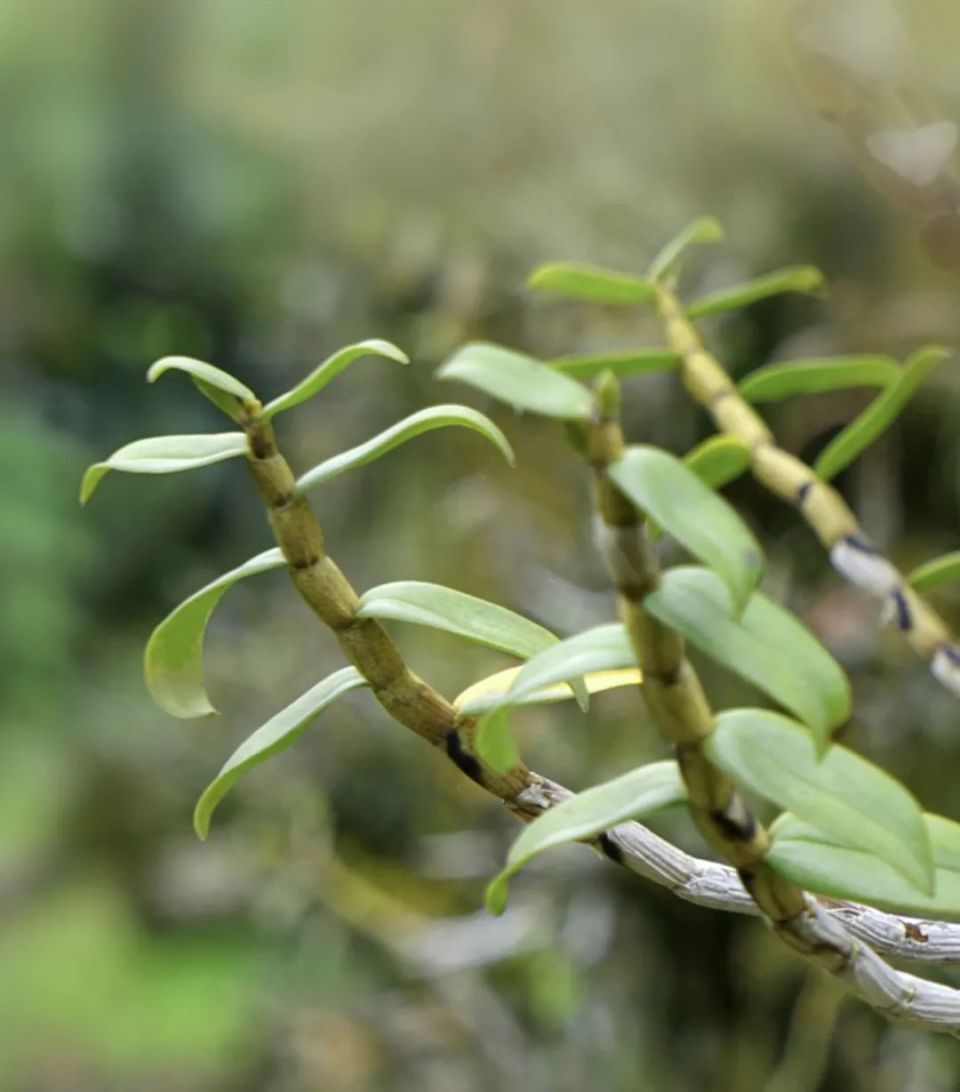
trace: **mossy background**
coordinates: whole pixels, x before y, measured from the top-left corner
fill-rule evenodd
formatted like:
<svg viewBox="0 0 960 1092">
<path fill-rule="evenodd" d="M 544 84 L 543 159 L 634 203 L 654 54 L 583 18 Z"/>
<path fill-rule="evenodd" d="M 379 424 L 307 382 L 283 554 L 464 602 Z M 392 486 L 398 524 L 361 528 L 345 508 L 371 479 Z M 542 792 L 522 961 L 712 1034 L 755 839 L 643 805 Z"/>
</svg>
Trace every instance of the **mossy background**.
<svg viewBox="0 0 960 1092">
<path fill-rule="evenodd" d="M 265 522 L 242 468 L 231 463 L 177 478 L 109 477 L 86 512 L 74 499 L 84 465 L 138 435 L 223 428 L 214 411 L 176 376 L 148 389 L 145 368 L 165 352 L 192 354 L 224 366 L 269 398 L 342 343 L 379 335 L 397 341 L 415 360 L 409 369 L 367 360 L 280 423 L 284 445 L 300 470 L 431 402 L 462 400 L 490 412 L 515 443 L 520 465 L 511 472 L 474 435 L 437 432 L 324 487 L 315 498 L 332 552 L 359 588 L 403 577 L 442 581 L 523 611 L 565 634 L 610 617 L 614 607 L 589 539 L 587 480 L 557 427 L 513 415 L 431 375 L 462 340 L 485 336 L 541 354 L 658 343 L 649 316 L 530 298 L 521 285 L 533 264 L 558 257 L 642 270 L 659 243 L 699 213 L 719 215 L 729 239 L 690 265 L 689 288 L 718 286 L 786 263 L 817 263 L 833 285 L 828 300 L 776 299 L 704 329 L 737 374 L 775 358 L 877 350 L 902 355 L 925 340 L 960 346 L 960 280 L 920 243 L 925 218 L 867 178 L 838 129 L 796 81 L 797 18 L 866 9 L 856 0 L 601 0 L 407 0 L 208 0 L 7 0 L 0 10 L 0 82 L 7 105 L 0 193 L 3 472 L 0 476 L 0 1087 L 45 1092 L 131 1090 L 463 1090 L 803 1089 L 952 1090 L 960 1083 L 960 1055 L 950 1041 L 893 1028 L 807 971 L 759 925 L 691 907 L 575 848 L 553 854 L 515 882 L 506 919 L 485 918 L 481 893 L 513 835 L 510 818 L 361 694 L 344 700 L 295 746 L 234 789 L 202 847 L 189 828 L 193 800 L 245 733 L 342 661 L 278 573 L 234 589 L 212 623 L 205 669 L 221 719 L 174 722 L 152 707 L 141 680 L 141 648 L 153 624 L 189 591 L 270 544 Z M 959 818 L 960 713 L 866 603 L 841 585 L 795 514 L 745 481 L 729 491 L 770 549 L 766 587 L 793 606 L 850 670 L 858 706 L 849 741 L 902 778 L 930 809 Z M 955 361 L 937 371 L 895 428 L 839 481 L 870 534 L 905 568 L 958 545 L 960 530 L 960 372 Z M 629 694 L 607 694 L 585 719 L 566 709 L 516 718 L 530 764 L 578 788 L 664 753 Z M 904 66 L 943 120 L 960 120 L 959 16 L 953 0 L 919 0 L 867 15 L 886 22 L 890 66 Z M 669 375 L 627 383 L 628 434 L 681 453 L 707 434 L 707 422 Z M 395 629 L 414 667 L 450 695 L 506 661 L 423 630 Z M 856 392 L 777 406 L 768 415 L 787 448 L 809 457 L 868 397 Z M 718 707 L 757 698 L 709 666 L 705 674 Z M 656 825 L 690 850 L 704 851 L 681 814 Z M 937 603 L 956 624 L 960 597 L 946 590 Z"/>
</svg>

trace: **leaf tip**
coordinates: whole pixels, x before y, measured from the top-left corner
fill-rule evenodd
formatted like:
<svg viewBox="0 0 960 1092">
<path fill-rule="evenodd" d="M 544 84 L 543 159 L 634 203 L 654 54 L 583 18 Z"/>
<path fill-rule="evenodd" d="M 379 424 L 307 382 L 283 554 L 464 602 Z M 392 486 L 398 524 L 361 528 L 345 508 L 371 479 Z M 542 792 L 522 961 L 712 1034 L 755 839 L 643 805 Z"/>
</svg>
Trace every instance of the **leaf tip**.
<svg viewBox="0 0 960 1092">
<path fill-rule="evenodd" d="M 101 463 L 94 463 L 85 470 L 82 478 L 79 493 L 79 502 L 81 506 L 85 506 L 96 489 L 100 481 L 106 472 L 107 468 L 105 464 Z"/>
<path fill-rule="evenodd" d="M 489 914 L 500 917 L 504 912 L 507 904 L 509 879 L 507 873 L 501 873 L 486 886 L 484 898 L 485 906 Z"/>
</svg>

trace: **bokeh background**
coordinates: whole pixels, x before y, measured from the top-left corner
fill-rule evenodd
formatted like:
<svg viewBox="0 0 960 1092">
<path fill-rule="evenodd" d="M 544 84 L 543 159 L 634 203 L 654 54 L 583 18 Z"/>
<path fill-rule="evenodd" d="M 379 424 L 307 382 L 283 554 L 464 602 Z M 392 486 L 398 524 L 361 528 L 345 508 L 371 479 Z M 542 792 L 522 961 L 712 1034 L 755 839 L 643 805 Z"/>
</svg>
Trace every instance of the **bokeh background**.
<svg viewBox="0 0 960 1092">
<path fill-rule="evenodd" d="M 485 336 L 543 355 L 660 342 L 648 316 L 529 298 L 522 278 L 538 261 L 567 257 L 640 271 L 663 240 L 701 212 L 722 218 L 729 241 L 691 262 L 688 287 L 715 287 L 786 263 L 815 262 L 831 280 L 829 298 L 772 300 L 707 328 L 714 345 L 737 374 L 774 358 L 873 350 L 903 355 L 924 340 L 960 344 L 954 147 L 960 111 L 960 15 L 953 0 L 798 0 L 483 0 L 204 0 L 7 0 L 0 8 L 0 85 L 3 89 L 0 560 L 0 1087 L 33 1092 L 271 1090 L 471 1092 L 476 1089 L 952 1090 L 960 1085 L 960 1055 L 951 1041 L 893 1028 L 804 968 L 758 924 L 691 907 L 575 848 L 550 855 L 518 880 L 503 920 L 482 913 L 482 890 L 516 831 L 506 814 L 362 694 L 344 700 L 288 751 L 242 782 L 220 808 L 205 846 L 190 831 L 193 801 L 233 748 L 272 712 L 342 661 L 278 573 L 236 587 L 211 623 L 205 669 L 221 718 L 177 723 L 152 707 L 141 680 L 141 649 L 151 628 L 182 596 L 271 543 L 243 469 L 232 462 L 179 478 L 110 477 L 84 512 L 75 500 L 83 466 L 139 435 L 222 429 L 215 411 L 181 378 L 146 386 L 145 367 L 171 351 L 212 360 L 271 397 L 341 344 L 378 335 L 404 346 L 414 365 L 367 360 L 281 422 L 282 441 L 301 470 L 428 403 L 461 399 L 491 413 L 517 446 L 519 467 L 511 472 L 471 433 L 437 432 L 324 487 L 316 499 L 332 552 L 359 587 L 402 578 L 442 581 L 525 612 L 564 634 L 610 617 L 614 607 L 589 539 L 587 481 L 557 429 L 433 380 L 434 367 L 463 340 Z M 850 741 L 904 779 L 929 808 L 959 818 L 960 721 L 955 704 L 834 575 L 794 514 L 745 481 L 730 491 L 769 546 L 768 588 L 796 608 L 851 671 L 858 706 Z M 840 482 L 870 534 L 905 567 L 957 545 L 960 514 L 960 371 L 945 363 L 898 423 Z M 598 697 L 588 718 L 561 707 L 517 718 L 524 752 L 533 766 L 577 788 L 663 754 L 631 694 Z M 628 382 L 629 435 L 683 452 L 709 431 L 672 376 Z M 451 695 L 505 660 L 410 628 L 396 631 L 415 668 Z M 868 399 L 854 392 L 777 406 L 769 416 L 789 449 L 809 456 Z M 755 697 L 708 667 L 710 690 L 720 706 Z M 690 850 L 703 851 L 683 816 L 666 816 L 655 825 Z M 937 602 L 955 623 L 960 599 L 947 588 Z"/>
</svg>

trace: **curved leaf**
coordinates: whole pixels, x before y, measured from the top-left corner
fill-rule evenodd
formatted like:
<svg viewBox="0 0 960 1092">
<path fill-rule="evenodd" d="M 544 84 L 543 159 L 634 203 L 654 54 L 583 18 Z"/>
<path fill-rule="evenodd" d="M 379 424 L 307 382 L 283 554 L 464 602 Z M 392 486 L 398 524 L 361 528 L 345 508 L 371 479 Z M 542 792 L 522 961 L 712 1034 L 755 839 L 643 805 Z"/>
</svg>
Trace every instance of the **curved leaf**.
<svg viewBox="0 0 960 1092">
<path fill-rule="evenodd" d="M 740 709 L 719 714 L 714 732 L 703 744 L 707 757 L 744 787 L 790 811 L 846 844 L 859 847 L 884 860 L 922 892 L 933 894 L 934 867 L 931 843 L 919 805 L 905 787 L 881 769 L 845 747 L 835 744 L 820 757 L 809 732 L 800 723 L 764 709 Z"/>
<path fill-rule="evenodd" d="M 297 482 L 298 489 L 307 490 L 344 472 L 373 461 L 411 439 L 436 429 L 452 426 L 463 427 L 479 433 L 496 446 L 511 466 L 515 464 L 515 457 L 508 441 L 502 431 L 484 415 L 467 407 L 456 405 L 437 405 L 414 413 L 362 444 L 333 456 L 306 473 Z"/>
<path fill-rule="evenodd" d="M 423 625 L 455 634 L 489 647 L 526 659 L 556 644 L 559 639 L 544 627 L 504 607 L 442 585 L 416 581 L 400 581 L 373 587 L 361 596 L 357 617 L 387 619 Z"/>
<path fill-rule="evenodd" d="M 198 717 L 217 712 L 204 690 L 202 679 L 202 648 L 205 631 L 213 610 L 226 592 L 239 581 L 247 577 L 286 565 L 280 548 L 273 548 L 259 554 L 203 587 L 181 603 L 154 629 L 146 645 L 144 661 L 146 684 L 156 703 L 171 715 L 182 718 Z"/>
<path fill-rule="evenodd" d="M 778 294 L 789 293 L 812 294 L 818 292 L 824 285 L 823 273 L 813 266 L 803 265 L 784 268 L 759 277 L 739 285 L 713 292 L 694 301 L 687 309 L 688 317 L 694 319 L 741 308 Z"/>
<path fill-rule="evenodd" d="M 960 551 L 956 551 L 941 556 L 923 564 L 915 569 L 909 574 L 908 581 L 916 591 L 922 592 L 947 582 L 960 580 Z"/>
<path fill-rule="evenodd" d="M 561 641 L 533 657 L 523 666 L 506 694 L 489 708 L 499 708 L 521 703 L 535 693 L 556 683 L 568 682 L 588 673 L 636 666 L 636 660 L 623 626 L 619 622 L 596 627 Z"/>
<path fill-rule="evenodd" d="M 501 706 L 512 684 L 523 667 L 519 666 L 499 671 L 473 684 L 456 697 L 454 704 L 460 720 L 481 715 Z M 643 676 L 637 667 L 614 670 L 598 671 L 585 674 L 583 681 L 586 692 L 590 695 L 621 687 L 640 685 Z M 570 684 L 562 682 L 543 687 L 509 704 L 516 705 L 549 704 L 577 697 Z"/>
<path fill-rule="evenodd" d="M 498 773 L 507 773 L 520 763 L 520 756 L 506 709 L 498 709 L 480 718 L 473 740 L 473 747 L 478 757 Z"/>
<path fill-rule="evenodd" d="M 783 813 L 772 826 L 773 844 L 765 859 L 774 870 L 800 885 L 820 894 L 911 913 L 960 917 L 960 860 L 957 852 L 960 824 L 939 816 L 924 814 L 924 820 L 932 846 L 935 868 L 934 895 L 923 895 L 893 867 L 871 853 L 850 845 L 789 813 Z"/>
<path fill-rule="evenodd" d="M 318 393 L 349 365 L 360 358 L 373 355 L 393 360 L 403 364 L 409 364 L 408 356 L 392 343 L 378 339 L 370 339 L 341 348 L 317 367 L 304 379 L 290 390 L 274 399 L 264 407 L 260 415 L 262 420 L 270 420 L 278 413 L 304 402 Z"/>
<path fill-rule="evenodd" d="M 895 380 L 852 422 L 833 439 L 821 453 L 814 465 L 814 472 L 827 482 L 848 465 L 891 425 L 932 368 L 951 355 L 948 349 L 938 346 L 929 346 L 917 351 L 906 362 Z"/>
<path fill-rule="evenodd" d="M 742 610 L 762 575 L 762 554 L 760 546 L 735 511 L 680 460 L 656 447 L 632 446 L 627 449 L 622 458 L 608 468 L 608 474 L 624 494 L 698 559 L 715 568 L 727 585 L 735 610 Z"/>
<path fill-rule="evenodd" d="M 657 254 L 650 266 L 649 277 L 655 281 L 661 281 L 673 272 L 690 247 L 696 245 L 717 242 L 723 239 L 724 233 L 722 226 L 717 219 L 711 216 L 705 216 L 696 219 L 665 244 Z"/>
<path fill-rule="evenodd" d="M 546 364 L 527 355 L 484 342 L 472 342 L 460 348 L 437 372 L 438 378 L 459 380 L 519 410 L 525 410 L 553 418 L 588 420 L 593 412 L 594 400 L 591 392 L 579 383 Z"/>
<path fill-rule="evenodd" d="M 546 363 L 561 373 L 579 380 L 590 380 L 609 370 L 619 377 L 669 370 L 678 367 L 681 361 L 680 355 L 668 349 L 636 349 L 570 355 L 551 359 Z"/>
<path fill-rule="evenodd" d="M 107 472 L 111 470 L 144 474 L 159 474 L 179 472 L 209 465 L 247 453 L 246 437 L 241 431 L 216 434 L 176 435 L 145 438 L 119 448 L 107 460 L 92 464 L 84 473 L 80 490 L 80 503 L 85 504 Z"/>
<path fill-rule="evenodd" d="M 644 599 L 644 607 L 659 620 L 685 637 L 693 646 L 749 682 L 796 715 L 812 729 L 820 747 L 828 745 L 831 731 L 846 721 L 851 713 L 850 687 L 842 669 L 817 640 L 792 614 L 760 593 L 754 593 L 739 619 L 732 616 L 723 584 L 714 572 L 698 567 L 676 567 L 664 573 L 660 586 Z"/>
<path fill-rule="evenodd" d="M 852 355 L 843 357 L 791 361 L 767 365 L 752 372 L 740 381 L 737 388 L 742 397 L 750 403 L 778 401 L 795 396 L 814 394 L 859 387 L 885 387 L 899 377 L 901 369 L 892 358 L 882 355 Z"/>
<path fill-rule="evenodd" d="M 486 906 L 491 913 L 500 914 L 505 908 L 509 879 L 534 857 L 553 847 L 592 838 L 627 820 L 643 818 L 656 811 L 686 800 L 686 792 L 675 761 L 663 761 L 640 767 L 610 781 L 590 788 L 554 806 L 526 826 L 510 848 L 505 867 L 486 888 Z"/>
<path fill-rule="evenodd" d="M 655 289 L 651 282 L 641 277 L 592 265 L 569 262 L 555 262 L 542 265 L 529 275 L 526 285 L 529 289 L 550 291 L 566 296 L 601 304 L 630 305 L 645 302 L 653 297 Z"/>
<path fill-rule="evenodd" d="M 253 391 L 227 372 L 213 365 L 193 358 L 181 356 L 167 356 L 157 361 L 148 369 L 147 379 L 151 384 L 168 371 L 177 370 L 190 375 L 197 388 L 214 404 L 235 421 L 241 421 L 248 413 L 255 412 L 259 407 L 259 403 Z"/>
<path fill-rule="evenodd" d="M 231 756 L 198 800 L 194 813 L 194 826 L 199 838 L 206 839 L 213 811 L 229 789 L 246 771 L 262 763 L 268 758 L 291 745 L 318 715 L 344 694 L 367 685 L 366 680 L 351 666 L 336 672 L 317 684 L 257 729 Z"/>
<path fill-rule="evenodd" d="M 683 456 L 683 464 L 711 489 L 719 489 L 745 472 L 750 467 L 751 453 L 750 445 L 740 438 L 729 434 L 722 434 L 709 437 Z"/>
</svg>

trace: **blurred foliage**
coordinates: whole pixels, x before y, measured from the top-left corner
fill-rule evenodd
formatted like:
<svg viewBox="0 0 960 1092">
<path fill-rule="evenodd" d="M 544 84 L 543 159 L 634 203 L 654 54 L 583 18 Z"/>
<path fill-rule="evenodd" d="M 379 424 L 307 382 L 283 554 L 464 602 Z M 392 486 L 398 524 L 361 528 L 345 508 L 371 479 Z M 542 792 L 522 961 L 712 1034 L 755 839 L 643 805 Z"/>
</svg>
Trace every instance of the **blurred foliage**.
<svg viewBox="0 0 960 1092">
<path fill-rule="evenodd" d="M 510 839 L 510 822 L 440 758 L 398 731 L 360 694 L 236 790 L 203 847 L 189 831 L 193 799 L 244 733 L 340 662 L 333 645 L 275 574 L 232 591 L 211 626 L 206 674 L 224 717 L 191 725 L 170 721 L 151 708 L 140 678 L 141 647 L 152 625 L 183 596 L 270 543 L 244 474 L 228 463 L 181 479 L 109 479 L 82 517 L 74 498 L 83 465 L 137 436 L 223 427 L 186 380 L 146 387 L 144 369 L 163 353 L 188 353 L 226 366 L 267 397 L 289 387 L 336 346 L 372 335 L 397 341 L 415 361 L 409 370 L 368 361 L 280 426 L 299 470 L 450 394 L 431 380 L 432 367 L 463 339 L 486 336 L 544 355 L 655 343 L 653 324 L 632 315 L 529 299 L 520 286 L 532 265 L 557 257 L 641 270 L 664 238 L 703 210 L 722 218 L 730 242 L 698 263 L 701 292 L 799 261 L 823 267 L 833 287 L 829 300 L 773 299 L 706 327 L 736 374 L 776 358 L 857 351 L 903 354 L 923 340 L 958 345 L 957 278 L 929 238 L 940 206 L 908 207 L 863 167 L 866 132 L 836 120 L 866 101 L 871 125 L 898 125 L 882 50 L 871 87 L 850 79 L 844 49 L 874 40 L 858 0 L 702 3 L 695 0 L 337 2 L 10 0 L 0 7 L 0 87 L 9 104 L 0 192 L 3 435 L 0 828 L 0 1086 L 41 1091 L 133 1089 L 421 1090 L 641 1088 L 949 1090 L 960 1073 L 950 1043 L 891 1028 L 813 978 L 759 926 L 692 908 L 573 849 L 553 855 L 515 884 L 516 915 L 487 920 L 479 903 Z M 469 436 L 435 433 L 323 487 L 315 498 L 333 552 L 360 588 L 400 578 L 439 580 L 522 610 L 562 633 L 608 618 L 613 607 L 589 541 L 587 483 L 557 430 L 492 408 L 520 457 L 512 472 Z M 833 575 L 791 512 L 742 481 L 729 491 L 770 546 L 768 590 L 799 610 L 854 675 L 854 745 L 899 773 L 931 809 L 958 817 L 954 777 L 960 752 L 955 705 Z M 898 426 L 838 481 L 871 533 L 906 569 L 955 545 L 960 514 L 960 373 L 948 364 L 932 377 Z M 661 754 L 627 695 L 608 694 L 586 721 L 568 710 L 518 717 L 522 746 L 536 766 L 579 787 Z M 960 119 L 954 44 L 960 23 L 953 0 L 914 0 L 884 24 L 885 42 L 911 49 L 929 120 Z M 707 429 L 669 375 L 628 382 L 630 436 L 685 452 Z M 869 397 L 833 393 L 770 408 L 768 417 L 789 449 L 811 456 Z M 414 665 L 450 695 L 506 660 L 427 632 L 401 633 Z M 704 676 L 722 705 L 744 689 L 705 664 Z M 660 824 L 670 838 L 701 852 L 680 814 Z M 842 110 L 809 80 L 811 54 Z M 946 159 L 934 189 L 947 201 L 952 168 Z M 959 622 L 958 598 L 944 588 L 937 600 Z"/>
</svg>

